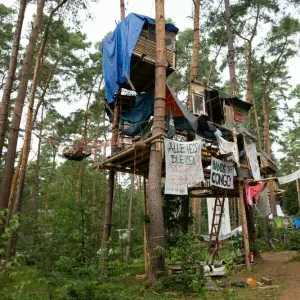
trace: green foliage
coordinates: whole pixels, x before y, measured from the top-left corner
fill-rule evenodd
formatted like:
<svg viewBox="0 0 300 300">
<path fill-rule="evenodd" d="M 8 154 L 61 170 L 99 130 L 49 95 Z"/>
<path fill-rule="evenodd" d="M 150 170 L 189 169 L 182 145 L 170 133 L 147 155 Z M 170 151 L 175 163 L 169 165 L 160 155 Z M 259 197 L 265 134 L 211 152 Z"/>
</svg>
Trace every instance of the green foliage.
<svg viewBox="0 0 300 300">
<path fill-rule="evenodd" d="M 14 233 L 15 233 L 19 226 L 19 217 L 17 214 L 12 217 L 8 225 L 6 225 L 6 218 L 8 211 L 8 209 L 3 209 L 5 210 L 0 211 L 0 229 L 4 231 L 2 232 L 1 230 L 0 235 L 0 257 L 5 256 L 6 250 L 6 246 L 8 242 L 12 237 Z"/>
<path fill-rule="evenodd" d="M 172 246 L 166 247 L 167 251 L 166 256 L 168 264 L 173 265 L 180 265 L 181 269 L 181 272 L 171 276 L 167 275 L 163 276 L 158 279 L 156 286 L 158 290 L 172 290 L 179 291 L 185 293 L 189 293 L 193 292 L 202 293 L 203 289 L 204 280 L 203 267 L 199 264 L 207 259 L 207 249 L 205 244 L 201 243 L 197 235 L 191 234 L 180 234 L 177 237 L 176 243 L 173 242 Z M 200 269 L 200 274 L 195 273 L 194 265 L 198 265 Z"/>
<path fill-rule="evenodd" d="M 0 59 L 0 92 L 3 88 L 5 83 L 5 77 L 9 64 L 11 49 L 11 45 L 13 37 L 13 23 L 12 23 L 15 12 L 14 10 L 0 3 Z"/>
</svg>

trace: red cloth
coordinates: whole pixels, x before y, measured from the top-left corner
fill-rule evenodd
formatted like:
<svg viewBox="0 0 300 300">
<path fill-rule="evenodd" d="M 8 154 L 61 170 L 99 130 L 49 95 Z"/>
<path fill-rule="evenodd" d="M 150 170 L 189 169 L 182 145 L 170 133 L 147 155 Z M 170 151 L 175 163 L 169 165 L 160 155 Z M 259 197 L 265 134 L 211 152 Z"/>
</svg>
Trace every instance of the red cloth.
<svg viewBox="0 0 300 300">
<path fill-rule="evenodd" d="M 263 182 L 263 183 L 255 185 L 256 186 L 251 186 L 247 184 L 245 184 L 245 188 L 246 202 L 248 205 L 253 206 L 254 205 L 253 200 L 254 197 L 255 201 L 257 201 L 260 194 L 263 189 L 264 189 L 266 182 Z"/>
</svg>

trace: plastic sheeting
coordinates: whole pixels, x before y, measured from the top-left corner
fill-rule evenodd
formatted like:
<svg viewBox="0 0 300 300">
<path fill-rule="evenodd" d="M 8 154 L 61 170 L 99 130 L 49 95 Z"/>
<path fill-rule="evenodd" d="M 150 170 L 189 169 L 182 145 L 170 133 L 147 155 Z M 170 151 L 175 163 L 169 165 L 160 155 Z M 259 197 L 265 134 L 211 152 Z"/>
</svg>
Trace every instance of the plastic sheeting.
<svg viewBox="0 0 300 300">
<path fill-rule="evenodd" d="M 132 109 L 122 116 L 122 121 L 126 121 L 131 123 L 131 126 L 127 127 L 124 131 L 125 135 L 132 136 L 138 135 L 144 127 L 148 124 L 147 119 L 148 121 L 153 112 L 153 102 L 154 100 L 152 92 L 148 92 L 146 93 L 140 94 L 136 96 L 134 108 Z"/>
<path fill-rule="evenodd" d="M 131 56 L 145 22 L 155 25 L 155 20 L 146 16 L 130 13 L 123 21 L 119 23 L 114 31 L 104 39 L 102 47 L 103 59 L 102 66 L 106 90 L 107 103 L 111 103 L 114 102 L 114 94 L 118 91 L 119 85 L 127 82 L 125 75 L 125 73 L 130 74 L 130 68 Z M 169 23 L 166 23 L 166 30 L 178 33 L 178 28 Z"/>
</svg>

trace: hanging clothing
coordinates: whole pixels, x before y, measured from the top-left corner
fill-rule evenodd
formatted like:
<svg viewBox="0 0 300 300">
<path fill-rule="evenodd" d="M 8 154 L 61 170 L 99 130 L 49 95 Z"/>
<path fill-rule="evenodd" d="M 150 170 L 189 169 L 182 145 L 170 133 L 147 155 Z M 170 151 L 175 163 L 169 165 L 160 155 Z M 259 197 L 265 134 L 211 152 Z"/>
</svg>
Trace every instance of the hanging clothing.
<svg viewBox="0 0 300 300">
<path fill-rule="evenodd" d="M 293 216 L 293 220 L 295 224 L 296 229 L 299 229 L 300 227 L 300 218 L 296 217 Z"/>
<path fill-rule="evenodd" d="M 271 208 L 269 202 L 268 192 L 268 188 L 265 186 L 263 190 L 260 193 L 258 199 L 255 204 L 255 206 L 259 215 L 262 217 L 266 217 L 270 215 L 271 213 Z"/>
<path fill-rule="evenodd" d="M 230 142 L 219 136 L 217 136 L 218 145 L 220 150 L 221 155 L 222 154 L 225 154 L 232 153 L 231 159 L 232 158 L 237 164 L 239 161 L 239 156 L 237 146 L 234 142 Z"/>
<path fill-rule="evenodd" d="M 257 201 L 260 194 L 262 190 L 263 190 L 266 183 L 267 182 L 263 182 L 263 183 L 255 185 L 256 186 L 251 186 L 247 184 L 245 184 L 245 188 L 246 202 L 248 205 L 253 206 L 254 205 L 253 200 L 253 198 Z"/>
</svg>

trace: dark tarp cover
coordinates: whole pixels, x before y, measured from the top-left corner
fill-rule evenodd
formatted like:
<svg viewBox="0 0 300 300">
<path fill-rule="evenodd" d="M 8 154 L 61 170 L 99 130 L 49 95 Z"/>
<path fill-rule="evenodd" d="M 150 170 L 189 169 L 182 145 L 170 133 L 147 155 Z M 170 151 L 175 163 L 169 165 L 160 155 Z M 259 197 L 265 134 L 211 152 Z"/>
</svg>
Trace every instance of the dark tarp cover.
<svg viewBox="0 0 300 300">
<path fill-rule="evenodd" d="M 132 124 L 124 130 L 125 135 L 132 136 L 138 135 L 143 127 L 147 125 L 147 121 L 153 113 L 153 106 L 154 100 L 153 96 L 156 91 L 149 91 L 149 92 L 137 95 L 135 100 L 135 104 L 132 109 L 122 116 L 122 121 L 126 121 Z M 197 132 L 198 122 L 197 117 L 187 110 L 185 106 L 180 102 L 175 94 L 174 94 L 167 84 L 166 87 L 166 100 L 165 113 L 166 117 L 171 110 L 175 125 L 175 128 L 179 128 L 185 130 Z"/>
<path fill-rule="evenodd" d="M 135 104 L 133 108 L 121 117 L 123 121 L 126 121 L 131 123 L 131 125 L 124 130 L 124 134 L 130 136 L 134 136 L 139 134 L 141 130 L 142 129 L 148 124 L 147 120 L 149 119 L 153 112 L 153 104 L 154 100 L 153 96 L 152 91 L 149 92 L 137 95 L 135 99 Z"/>
<path fill-rule="evenodd" d="M 102 70 L 104 77 L 106 92 L 107 102 L 110 103 L 114 102 L 114 95 L 117 91 L 119 87 L 118 84 L 122 84 L 128 82 L 124 74 L 126 73 L 130 76 L 130 68 L 131 56 L 145 22 L 155 25 L 155 20 L 146 16 L 130 13 L 123 21 L 119 23 L 114 31 L 104 39 L 102 47 L 103 59 L 102 66 Z M 166 23 L 166 30 L 178 33 L 178 28 L 169 23 Z"/>
</svg>

